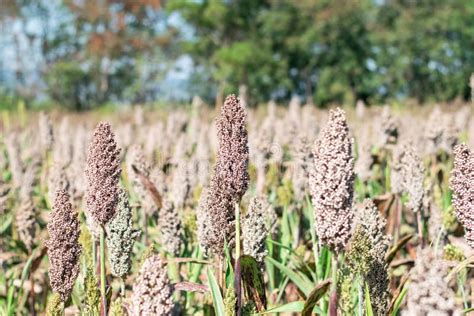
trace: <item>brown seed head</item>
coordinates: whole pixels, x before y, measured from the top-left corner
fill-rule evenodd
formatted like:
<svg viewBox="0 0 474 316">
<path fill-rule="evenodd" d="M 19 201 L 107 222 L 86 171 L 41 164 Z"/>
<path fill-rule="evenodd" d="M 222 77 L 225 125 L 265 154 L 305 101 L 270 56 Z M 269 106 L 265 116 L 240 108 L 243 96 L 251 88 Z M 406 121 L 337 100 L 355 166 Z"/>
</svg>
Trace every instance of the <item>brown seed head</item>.
<svg viewBox="0 0 474 316">
<path fill-rule="evenodd" d="M 168 278 L 166 266 L 158 255 L 153 255 L 145 260 L 140 270 L 140 274 L 137 279 L 133 287 L 132 302 L 132 315 L 171 315 L 174 305 L 172 298 L 173 291 Z"/>
<path fill-rule="evenodd" d="M 21 201 L 20 207 L 16 210 L 16 214 L 15 219 L 18 233 L 19 237 L 25 245 L 28 251 L 32 251 L 36 242 L 37 225 L 36 216 L 36 209 L 34 204 L 31 198 L 29 198 Z"/>
<path fill-rule="evenodd" d="M 80 225 L 77 213 L 72 208 L 69 195 L 66 190 L 57 190 L 56 195 L 48 224 L 49 239 L 46 244 L 49 260 L 49 271 L 50 283 L 53 291 L 60 294 L 63 301 L 66 301 L 72 290 L 76 278 L 79 272 L 79 261 L 81 250 L 78 240 L 80 233 Z"/>
<path fill-rule="evenodd" d="M 409 316 L 414 315 L 462 315 L 460 306 L 456 301 L 454 292 L 444 278 L 447 274 L 448 270 L 447 264 L 442 260 L 433 256 L 432 249 L 419 250 L 417 256 L 414 267 L 411 272 L 411 282 L 407 294 L 407 307 L 403 314 Z"/>
<path fill-rule="evenodd" d="M 354 160 L 352 156 L 352 147 L 353 141 L 350 137 L 344 111 L 338 108 L 335 110 L 331 110 L 328 124 L 321 132 L 314 146 L 313 152 L 314 158 L 314 164 L 310 179 L 310 188 L 315 212 L 316 226 L 316 231 L 320 241 L 324 245 L 337 252 L 341 251 L 345 247 L 350 236 L 353 216 L 352 205 L 354 191 L 353 186 L 355 176 L 354 171 Z"/>
<path fill-rule="evenodd" d="M 164 247 L 169 253 L 175 256 L 179 255 L 181 247 L 183 243 L 183 226 L 176 207 L 171 201 L 165 201 L 163 207 L 159 211 L 159 215 L 158 226 L 160 230 Z"/>
<path fill-rule="evenodd" d="M 408 208 L 414 212 L 420 211 L 422 207 L 423 203 L 424 190 L 423 186 L 424 176 L 424 166 L 414 147 L 410 144 L 406 144 L 401 147 L 401 151 L 398 158 L 399 159 L 398 163 L 401 177 L 401 187 L 403 191 L 409 195 L 409 199 L 407 203 Z"/>
<path fill-rule="evenodd" d="M 210 186 L 208 197 L 209 222 L 211 234 L 208 235 L 212 252 L 216 255 L 222 255 L 224 247 L 225 239 L 229 244 L 233 243 L 235 224 L 235 203 L 238 203 L 247 189 L 249 180 L 248 170 L 247 172 L 249 158 L 248 141 L 246 126 L 246 113 L 239 101 L 234 95 L 230 95 L 226 99 L 221 111 L 217 124 L 218 147 L 216 164 Z"/>
<path fill-rule="evenodd" d="M 456 216 L 465 229 L 465 237 L 470 247 L 474 249 L 474 153 L 464 144 L 460 144 L 454 148 L 454 167 L 451 174 L 450 181 L 450 187 L 453 192 L 452 202 L 454 207 Z"/>
<path fill-rule="evenodd" d="M 97 126 L 94 132 L 93 137 L 88 150 L 86 170 L 87 186 L 86 201 L 89 211 L 95 220 L 103 226 L 115 215 L 115 209 L 119 199 L 118 186 L 121 171 L 120 160 L 120 151 L 117 147 L 110 124 L 106 122 L 100 122 Z"/>
</svg>

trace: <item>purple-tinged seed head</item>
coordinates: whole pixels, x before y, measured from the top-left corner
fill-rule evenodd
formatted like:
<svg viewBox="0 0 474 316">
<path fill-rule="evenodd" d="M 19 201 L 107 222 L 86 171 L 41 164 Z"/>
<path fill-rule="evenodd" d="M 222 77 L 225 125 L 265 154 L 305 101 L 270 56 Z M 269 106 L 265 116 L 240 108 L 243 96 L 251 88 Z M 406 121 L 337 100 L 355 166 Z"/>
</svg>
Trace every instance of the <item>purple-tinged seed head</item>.
<svg viewBox="0 0 474 316">
<path fill-rule="evenodd" d="M 71 292 L 80 269 L 79 262 L 81 252 L 81 248 L 79 244 L 80 226 L 77 212 L 73 210 L 68 192 L 64 190 L 57 190 L 52 209 L 47 227 L 49 234 L 49 238 L 46 242 L 47 251 L 49 259 L 49 272 L 50 284 L 54 292 L 58 293 L 63 301 L 67 300 Z"/>
<path fill-rule="evenodd" d="M 106 122 L 100 122 L 95 129 L 88 151 L 85 174 L 87 179 L 87 184 L 86 201 L 88 210 L 95 220 L 103 226 L 114 216 L 116 207 L 119 200 L 119 190 L 118 185 L 121 171 L 120 158 L 120 150 L 117 146 L 110 124 Z"/>
<path fill-rule="evenodd" d="M 474 153 L 464 144 L 460 144 L 455 147 L 454 152 L 454 167 L 451 173 L 450 182 L 450 187 L 453 192 L 452 203 L 454 207 L 456 216 L 465 229 L 465 237 L 470 247 L 474 249 Z"/>
<path fill-rule="evenodd" d="M 333 251 L 338 252 L 344 249 L 350 237 L 353 217 L 352 205 L 354 192 L 353 185 L 355 176 L 354 171 L 354 159 L 352 155 L 352 149 L 353 139 L 350 137 L 344 111 L 338 108 L 330 111 L 328 124 L 321 132 L 313 147 L 314 165 L 310 177 L 310 187 L 315 214 L 316 224 L 316 231 L 321 244 L 328 246 Z"/>
</svg>

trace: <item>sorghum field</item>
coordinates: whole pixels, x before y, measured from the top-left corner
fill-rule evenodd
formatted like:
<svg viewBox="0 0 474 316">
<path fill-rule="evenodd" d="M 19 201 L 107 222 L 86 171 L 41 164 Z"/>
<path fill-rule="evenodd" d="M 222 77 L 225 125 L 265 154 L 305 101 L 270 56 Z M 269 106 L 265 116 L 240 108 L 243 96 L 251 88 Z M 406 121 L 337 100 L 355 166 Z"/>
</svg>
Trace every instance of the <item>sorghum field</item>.
<svg viewBox="0 0 474 316">
<path fill-rule="evenodd" d="M 294 99 L 289 104 L 247 108 L 232 94 L 219 109 L 213 110 L 197 102 L 185 108 L 169 110 L 138 107 L 117 113 L 94 112 L 83 114 L 20 112 L 3 116 L 0 143 L 0 315 L 292 315 L 464 315 L 474 308 L 474 120 L 470 103 L 422 107 L 369 107 L 318 109 Z"/>
</svg>

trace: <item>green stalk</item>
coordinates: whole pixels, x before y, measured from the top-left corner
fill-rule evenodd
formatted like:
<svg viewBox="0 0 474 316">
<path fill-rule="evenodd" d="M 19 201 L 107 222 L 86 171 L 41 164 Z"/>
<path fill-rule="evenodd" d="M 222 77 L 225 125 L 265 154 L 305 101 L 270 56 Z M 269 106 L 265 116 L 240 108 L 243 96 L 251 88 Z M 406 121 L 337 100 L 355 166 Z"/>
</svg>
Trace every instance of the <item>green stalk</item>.
<svg viewBox="0 0 474 316">
<path fill-rule="evenodd" d="M 240 210 L 239 203 L 236 203 L 235 205 L 235 209 L 236 227 L 236 246 L 235 244 L 236 250 L 236 262 L 240 257 Z"/>
<path fill-rule="evenodd" d="M 358 314 L 359 316 L 363 316 L 364 314 L 363 310 L 364 306 L 363 305 L 364 289 L 363 284 L 364 286 L 364 281 L 362 276 L 359 276 L 358 296 Z"/>
<path fill-rule="evenodd" d="M 181 280 L 180 273 L 179 274 L 180 268 L 179 263 L 173 260 L 171 255 L 167 255 L 168 263 L 168 270 L 172 281 L 178 284 Z M 177 302 L 180 300 L 181 295 L 180 291 L 175 291 L 174 295 Z"/>
<path fill-rule="evenodd" d="M 315 229 L 315 220 L 313 215 L 311 211 L 311 204 L 312 206 L 310 199 L 308 195 L 305 195 L 306 205 L 306 214 L 310 222 L 310 230 L 311 240 L 313 245 L 312 249 L 316 267 L 316 275 L 318 279 L 318 281 L 323 279 L 322 278 L 322 269 L 321 265 L 319 261 L 319 254 L 320 254 L 318 241 L 317 240 Z"/>
<path fill-rule="evenodd" d="M 106 281 L 105 260 L 105 229 L 103 225 L 101 225 L 100 234 L 100 279 L 102 303 L 103 311 L 103 315 L 107 315 L 106 289 Z"/>
<path fill-rule="evenodd" d="M 97 264 L 96 260 L 97 250 L 97 246 L 95 238 L 92 235 L 92 265 L 94 269 L 95 272 L 97 268 L 96 264 Z"/>
</svg>

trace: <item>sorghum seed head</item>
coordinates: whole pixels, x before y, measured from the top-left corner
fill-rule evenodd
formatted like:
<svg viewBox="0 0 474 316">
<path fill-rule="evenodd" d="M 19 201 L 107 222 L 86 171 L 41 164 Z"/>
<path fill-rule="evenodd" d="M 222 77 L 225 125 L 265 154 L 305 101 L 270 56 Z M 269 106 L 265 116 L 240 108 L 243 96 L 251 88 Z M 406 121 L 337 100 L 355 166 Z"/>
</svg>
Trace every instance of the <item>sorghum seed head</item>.
<svg viewBox="0 0 474 316">
<path fill-rule="evenodd" d="M 19 196 L 20 200 L 27 200 L 32 198 L 34 190 L 34 188 L 37 182 L 37 174 L 40 167 L 40 164 L 39 160 L 34 160 L 29 164 L 24 173 L 22 177 L 22 183 L 20 189 Z"/>
<path fill-rule="evenodd" d="M 57 190 L 61 189 L 69 192 L 70 188 L 70 184 L 65 171 L 64 167 L 58 163 L 54 163 L 52 167 L 48 176 L 48 197 L 51 204 L 54 199 L 54 195 Z"/>
<path fill-rule="evenodd" d="M 21 158 L 20 145 L 18 138 L 18 134 L 14 132 L 8 134 L 5 138 L 5 143 L 7 151 L 8 156 L 9 168 L 12 175 L 12 180 L 14 188 L 20 188 L 23 182 L 22 180 L 24 171 L 23 162 Z"/>
<path fill-rule="evenodd" d="M 239 203 L 248 186 L 249 176 L 247 171 L 249 158 L 248 141 L 246 126 L 246 115 L 245 110 L 239 101 L 234 95 L 230 95 L 226 99 L 221 111 L 217 124 L 218 147 L 216 163 L 208 194 L 208 208 L 209 214 L 208 222 L 211 233 L 208 236 L 208 242 L 214 255 L 222 255 L 224 248 L 224 241 L 227 241 L 231 246 L 234 240 L 235 222 L 235 204 Z"/>
<path fill-rule="evenodd" d="M 171 315 L 174 305 L 172 298 L 172 287 L 168 278 L 166 266 L 158 255 L 154 255 L 147 258 L 140 269 L 140 273 L 133 287 L 132 302 L 132 315 Z"/>
<path fill-rule="evenodd" d="M 205 254 L 209 254 L 210 249 L 212 245 L 211 240 L 211 231 L 209 221 L 209 208 L 207 203 L 208 201 L 208 188 L 203 188 L 196 211 L 197 231 L 197 235 L 199 243 Z"/>
<path fill-rule="evenodd" d="M 430 248 L 418 251 L 414 267 L 411 273 L 411 283 L 408 290 L 407 297 L 407 307 L 403 314 L 408 316 L 415 315 L 429 315 L 436 311 L 436 315 L 461 315 L 461 310 L 455 300 L 455 293 L 450 287 L 448 283 L 444 278 L 447 274 L 448 267 L 442 259 L 435 258 L 432 253 Z"/>
<path fill-rule="evenodd" d="M 79 244 L 80 226 L 77 213 L 73 209 L 70 200 L 69 194 L 63 190 L 57 190 L 52 210 L 47 226 L 49 234 L 49 238 L 46 243 L 49 260 L 49 271 L 50 283 L 53 291 L 60 294 L 63 301 L 66 301 L 72 290 L 76 278 L 79 272 L 79 258 L 81 253 L 81 249 Z"/>
<path fill-rule="evenodd" d="M 16 218 L 16 224 L 18 232 L 19 237 L 23 242 L 28 250 L 28 252 L 32 250 L 35 244 L 37 223 L 36 220 L 36 209 L 34 204 L 31 198 L 26 199 L 22 201 L 19 208 L 17 209 Z"/>
<path fill-rule="evenodd" d="M 385 106 L 382 111 L 380 118 L 380 122 L 379 127 L 380 138 L 379 143 L 381 147 L 385 147 L 388 145 L 394 144 L 397 142 L 399 134 L 398 131 L 399 125 L 396 119 L 392 115 L 390 111 L 390 107 Z"/>
<path fill-rule="evenodd" d="M 173 198 L 173 202 L 176 208 L 180 209 L 184 208 L 186 202 L 189 197 L 191 190 L 189 166 L 191 166 L 190 162 L 186 160 L 182 160 L 177 166 L 174 171 L 172 181 L 170 187 L 170 194 Z"/>
<path fill-rule="evenodd" d="M 171 254 L 175 256 L 179 255 L 181 247 L 183 243 L 182 239 L 184 234 L 183 230 L 183 226 L 177 210 L 174 205 L 171 201 L 165 201 L 164 206 L 160 209 L 159 214 L 158 226 L 159 226 L 162 237 L 162 242 L 166 250 Z"/>
<path fill-rule="evenodd" d="M 99 314 L 100 300 L 100 292 L 99 290 L 97 276 L 92 266 L 87 266 L 86 271 L 84 278 L 84 289 L 85 299 L 84 297 L 85 312 L 90 315 L 95 315 Z"/>
<path fill-rule="evenodd" d="M 50 297 L 48 301 L 46 312 L 46 316 L 59 316 L 63 315 L 63 302 L 60 295 L 57 293 L 53 293 Z"/>
<path fill-rule="evenodd" d="M 470 247 L 474 249 L 474 168 L 474 153 L 464 144 L 460 144 L 454 148 L 454 167 L 451 174 L 450 181 L 450 187 L 453 192 L 452 203 L 454 207 L 456 216 L 465 229 L 465 237 Z"/>
<path fill-rule="evenodd" d="M 39 118 L 39 128 L 40 142 L 43 150 L 46 151 L 51 150 L 53 145 L 54 140 L 53 129 L 50 118 L 49 117 L 46 113 L 42 112 L 41 111 Z"/>
<path fill-rule="evenodd" d="M 372 306 L 376 315 L 382 315 L 386 314 L 388 307 L 389 285 L 389 279 L 388 268 L 385 260 L 385 256 L 389 248 L 390 242 L 390 238 L 385 233 L 386 221 L 380 214 L 377 208 L 370 199 L 366 199 L 357 215 L 357 227 L 351 239 L 350 246 L 347 255 L 349 266 L 353 273 L 357 273 L 363 276 L 368 285 Z"/>
<path fill-rule="evenodd" d="M 253 198 L 250 202 L 248 212 L 242 218 L 243 253 L 251 256 L 255 258 L 258 263 L 263 264 L 268 251 L 267 251 L 265 242 L 268 234 L 268 230 L 266 224 L 266 209 L 264 209 L 265 203 L 261 198 Z"/>
<path fill-rule="evenodd" d="M 117 210 L 115 216 L 106 224 L 106 239 L 112 274 L 117 277 L 123 277 L 129 272 L 131 265 L 131 261 L 130 259 L 135 239 L 139 236 L 139 231 L 133 229 L 132 210 L 129 204 L 127 194 L 124 189 L 119 189 L 119 202 L 117 206 Z"/>
<path fill-rule="evenodd" d="M 296 140 L 296 146 L 295 146 L 293 162 L 294 162 L 292 176 L 293 189 L 294 193 L 294 198 L 299 201 L 304 201 L 307 192 L 308 182 L 311 166 L 313 159 L 313 155 L 311 151 L 311 144 L 307 139 L 305 135 L 300 135 Z"/>
<path fill-rule="evenodd" d="M 94 132 L 93 137 L 88 150 L 86 170 L 85 170 L 87 181 L 87 196 L 86 201 L 89 211 L 95 220 L 103 226 L 115 215 L 115 209 L 119 199 L 118 186 L 121 171 L 120 160 L 120 151 L 117 146 L 110 124 L 106 122 L 100 122 L 97 126 Z"/>
<path fill-rule="evenodd" d="M 239 101 L 234 95 L 230 95 L 226 99 L 222 108 L 217 124 L 218 148 L 216 166 L 215 165 L 214 176 L 220 178 L 229 194 L 231 195 L 234 201 L 239 201 L 247 190 L 249 179 L 248 168 L 249 158 L 248 139 L 246 127 L 246 120 L 247 116 L 244 108 Z"/>
<path fill-rule="evenodd" d="M 391 238 L 385 234 L 386 225 L 386 221 L 381 215 L 378 209 L 375 205 L 371 199 L 365 199 L 360 210 L 357 215 L 357 222 L 368 235 L 371 243 L 372 248 L 371 252 L 372 252 L 374 256 L 382 260 L 389 248 Z"/>
<path fill-rule="evenodd" d="M 424 166 L 414 147 L 408 143 L 404 143 L 406 144 L 400 145 L 395 148 L 391 172 L 391 190 L 393 194 L 399 194 L 406 193 L 409 195 L 409 199 L 407 203 L 408 208 L 414 212 L 420 211 L 423 205 L 424 193 L 423 183 L 424 179 Z"/>
<path fill-rule="evenodd" d="M 423 204 L 424 188 L 423 189 L 424 173 L 424 168 L 423 163 L 412 145 L 408 145 L 403 146 L 401 157 L 399 162 L 401 166 L 402 176 L 402 185 L 404 192 L 408 193 L 409 197 L 407 205 L 413 212 L 421 211 L 420 210 Z"/>
<path fill-rule="evenodd" d="M 353 216 L 352 206 L 354 190 L 353 185 L 355 176 L 354 171 L 354 160 L 352 156 L 352 147 L 353 141 L 350 137 L 344 111 L 338 108 L 330 111 L 329 121 L 327 125 L 321 132 L 313 148 L 314 164 L 310 179 L 310 186 L 315 213 L 317 234 L 321 243 L 338 253 L 345 247 L 350 236 Z"/>
</svg>

